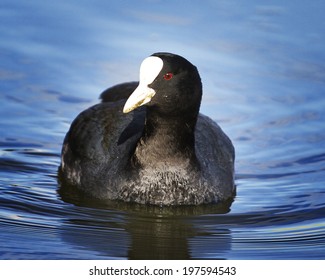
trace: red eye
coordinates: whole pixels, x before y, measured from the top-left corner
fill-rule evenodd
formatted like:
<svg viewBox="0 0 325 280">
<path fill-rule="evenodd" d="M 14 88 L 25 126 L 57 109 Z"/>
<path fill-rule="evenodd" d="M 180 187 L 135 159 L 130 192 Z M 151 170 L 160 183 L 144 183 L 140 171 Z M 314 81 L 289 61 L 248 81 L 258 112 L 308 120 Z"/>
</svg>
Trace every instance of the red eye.
<svg viewBox="0 0 325 280">
<path fill-rule="evenodd" d="M 173 74 L 169 72 L 170 73 L 167 73 L 164 75 L 164 79 L 167 80 L 171 80 L 173 76 Z"/>
</svg>

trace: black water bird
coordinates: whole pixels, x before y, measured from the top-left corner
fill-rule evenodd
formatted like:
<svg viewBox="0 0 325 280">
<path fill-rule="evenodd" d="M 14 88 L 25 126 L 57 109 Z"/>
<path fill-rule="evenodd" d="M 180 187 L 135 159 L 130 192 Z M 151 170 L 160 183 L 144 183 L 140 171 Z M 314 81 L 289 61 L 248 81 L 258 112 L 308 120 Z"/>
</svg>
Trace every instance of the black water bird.
<svg viewBox="0 0 325 280">
<path fill-rule="evenodd" d="M 234 172 L 234 148 L 230 140 L 222 130 L 213 120 L 199 113 L 202 94 L 201 80 L 197 68 L 183 57 L 169 53 L 156 53 L 143 60 L 140 69 L 140 81 L 117 85 L 103 92 L 101 96 L 103 102 L 93 106 L 79 114 L 72 124 L 63 142 L 60 176 L 62 184 L 69 184 L 91 197 L 107 200 L 117 200 L 158 205 L 192 205 L 223 202 L 230 199 L 235 195 Z"/>
</svg>

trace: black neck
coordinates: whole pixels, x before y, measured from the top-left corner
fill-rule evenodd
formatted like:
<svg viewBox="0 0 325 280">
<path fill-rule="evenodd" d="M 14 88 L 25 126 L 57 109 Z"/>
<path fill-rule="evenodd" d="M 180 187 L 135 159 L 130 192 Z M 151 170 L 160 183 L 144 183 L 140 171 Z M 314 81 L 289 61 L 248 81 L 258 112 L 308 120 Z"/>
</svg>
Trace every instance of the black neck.
<svg viewBox="0 0 325 280">
<path fill-rule="evenodd" d="M 149 110 L 152 108 L 147 108 L 147 117 L 143 133 L 138 143 L 135 155 L 141 165 L 153 165 L 157 163 L 168 161 L 170 164 L 174 159 L 176 164 L 181 157 L 190 164 L 196 164 L 195 147 L 195 138 L 194 134 L 197 116 L 192 117 L 182 116 L 167 116 L 158 112 L 158 110 Z"/>
<path fill-rule="evenodd" d="M 147 116 L 144 131 L 142 138 L 145 141 L 154 141 L 162 145 L 166 144 L 171 150 L 176 149 L 176 151 L 191 150 L 194 152 L 194 134 L 197 116 L 192 116 L 190 117 L 182 115 L 177 115 L 173 116 L 169 115 L 167 116 L 149 108 L 147 112 Z"/>
</svg>

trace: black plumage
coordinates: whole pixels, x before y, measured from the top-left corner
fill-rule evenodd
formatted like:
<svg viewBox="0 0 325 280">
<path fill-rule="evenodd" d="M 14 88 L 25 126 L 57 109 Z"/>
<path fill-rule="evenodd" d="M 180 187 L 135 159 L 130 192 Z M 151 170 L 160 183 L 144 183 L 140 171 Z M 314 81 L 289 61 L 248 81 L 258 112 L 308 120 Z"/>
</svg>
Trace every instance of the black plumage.
<svg viewBox="0 0 325 280">
<path fill-rule="evenodd" d="M 168 53 L 155 53 L 141 66 L 140 81 L 122 84 L 112 87 L 101 94 L 102 103 L 95 105 L 81 113 L 73 122 L 65 138 L 62 150 L 62 160 L 60 170 L 61 182 L 74 186 L 86 194 L 96 198 L 129 201 L 145 204 L 168 205 L 192 205 L 219 202 L 232 198 L 235 193 L 234 176 L 234 149 L 232 143 L 217 124 L 209 118 L 199 113 L 202 94 L 202 87 L 199 74 L 195 66 L 180 56 Z M 154 76 L 148 85 L 144 76 L 147 72 Z M 132 95 L 140 93 L 140 98 L 133 102 Z M 150 95 L 142 96 L 142 91 L 150 90 Z M 157 68 L 151 71 L 151 63 Z M 132 106 L 128 108 L 131 99 Z"/>
</svg>

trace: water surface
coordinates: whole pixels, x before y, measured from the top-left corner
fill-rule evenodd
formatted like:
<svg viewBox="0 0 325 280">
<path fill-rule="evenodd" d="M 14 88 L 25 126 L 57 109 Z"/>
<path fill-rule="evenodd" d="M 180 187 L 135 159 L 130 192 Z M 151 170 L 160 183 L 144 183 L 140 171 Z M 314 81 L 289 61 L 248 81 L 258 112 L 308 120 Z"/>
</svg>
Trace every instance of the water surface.
<svg viewBox="0 0 325 280">
<path fill-rule="evenodd" d="M 325 259 L 325 112 L 325 66 L 325 26 L 323 18 L 324 5 L 323 1 L 271 1 L 266 5 L 258 1 L 207 1 L 203 3 L 176 1 L 80 1 L 73 3 L 50 3 L 35 0 L 26 2 L 3 0 L 0 9 L 0 136 L 0 212 L 1 236 L 0 259 L 164 259 Z M 60 150 L 63 139 L 75 115 L 98 101 L 99 94 L 108 87 L 121 82 L 137 80 L 139 66 L 143 58 L 157 51 L 177 52 L 198 66 L 204 86 L 204 95 L 200 111 L 216 120 L 232 140 L 236 149 L 236 173 L 237 195 L 232 205 L 165 208 L 114 203 L 100 204 L 75 197 L 66 198 L 58 192 L 57 169 L 60 163 Z"/>
</svg>

